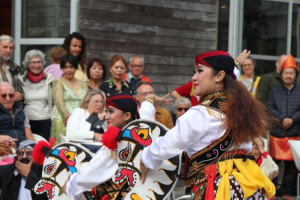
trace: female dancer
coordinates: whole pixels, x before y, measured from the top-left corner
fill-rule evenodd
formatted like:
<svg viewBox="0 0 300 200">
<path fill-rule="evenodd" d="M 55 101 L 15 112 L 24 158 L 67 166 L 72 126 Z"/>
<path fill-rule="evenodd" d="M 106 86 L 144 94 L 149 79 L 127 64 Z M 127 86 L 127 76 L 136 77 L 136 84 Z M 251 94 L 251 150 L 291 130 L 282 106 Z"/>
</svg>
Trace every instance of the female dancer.
<svg viewBox="0 0 300 200">
<path fill-rule="evenodd" d="M 194 84 L 194 89 L 195 95 L 201 96 L 200 105 L 192 107 L 182 116 L 178 119 L 175 127 L 169 131 L 160 139 L 150 145 L 143 150 L 141 160 L 142 182 L 144 182 L 149 169 L 159 168 L 163 160 L 170 158 L 185 151 L 190 159 L 189 171 L 185 181 L 185 186 L 191 186 L 195 195 L 193 199 L 218 199 L 222 200 L 251 198 L 256 199 L 262 198 L 266 195 L 269 198 L 275 195 L 275 188 L 271 181 L 261 172 L 253 157 L 247 155 L 252 149 L 252 145 L 251 140 L 259 136 L 260 133 L 265 133 L 273 119 L 267 113 L 263 105 L 255 99 L 250 94 L 242 83 L 236 81 L 234 73 L 234 60 L 227 52 L 219 51 L 213 51 L 198 55 L 195 59 L 195 73 L 192 79 Z M 151 102 L 155 101 L 156 95 L 149 95 L 146 99 Z"/>
</svg>

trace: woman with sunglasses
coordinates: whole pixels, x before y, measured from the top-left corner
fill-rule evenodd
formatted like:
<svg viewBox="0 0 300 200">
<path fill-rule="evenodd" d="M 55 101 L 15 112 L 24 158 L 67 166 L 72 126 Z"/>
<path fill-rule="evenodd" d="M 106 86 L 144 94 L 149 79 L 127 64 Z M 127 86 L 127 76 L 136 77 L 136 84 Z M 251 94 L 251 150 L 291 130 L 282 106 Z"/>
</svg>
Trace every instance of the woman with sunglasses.
<svg viewBox="0 0 300 200">
<path fill-rule="evenodd" d="M 192 79 L 194 86 L 195 95 L 203 96 L 200 100 L 200 105 L 191 108 L 177 120 L 175 127 L 168 131 L 161 139 L 156 141 L 144 149 L 141 156 L 142 184 L 145 180 L 149 169 L 156 169 L 160 168 L 162 161 L 177 155 L 185 151 L 190 160 L 188 167 L 189 170 L 185 178 L 185 186 L 191 186 L 195 195 L 194 199 L 198 200 L 205 199 L 220 199 L 224 200 L 235 199 L 263 199 L 266 197 L 270 198 L 274 196 L 276 191 L 273 184 L 261 171 L 255 162 L 254 157 L 249 155 L 252 149 L 252 145 L 251 140 L 259 136 L 260 133 L 265 133 L 274 119 L 268 114 L 263 104 L 253 98 L 242 83 L 236 80 L 234 73 L 235 64 L 234 60 L 227 52 L 221 51 L 212 51 L 198 55 L 195 59 L 195 73 Z M 152 94 L 145 99 L 155 103 L 156 96 Z M 244 56 L 248 56 L 246 52 L 243 52 Z"/>
<path fill-rule="evenodd" d="M 26 53 L 23 63 L 26 69 L 27 69 L 25 73 L 22 77 L 19 77 L 24 94 L 24 110 L 28 117 L 30 121 L 31 130 L 32 132 L 41 136 L 48 140 L 50 136 L 51 123 L 52 101 L 52 82 L 54 81 L 54 77 L 50 74 L 43 72 L 45 61 L 45 55 L 41 51 L 37 50 L 31 50 Z"/>
</svg>

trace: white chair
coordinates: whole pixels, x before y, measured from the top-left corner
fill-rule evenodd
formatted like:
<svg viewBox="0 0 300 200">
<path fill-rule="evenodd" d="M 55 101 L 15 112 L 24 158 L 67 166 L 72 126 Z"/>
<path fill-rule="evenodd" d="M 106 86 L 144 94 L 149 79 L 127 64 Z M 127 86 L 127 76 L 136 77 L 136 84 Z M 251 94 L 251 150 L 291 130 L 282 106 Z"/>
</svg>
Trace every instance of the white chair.
<svg viewBox="0 0 300 200">
<path fill-rule="evenodd" d="M 48 142 L 45 138 L 37 134 L 33 134 L 35 133 L 31 134 L 33 135 L 34 140 L 36 143 L 42 140 Z"/>
<path fill-rule="evenodd" d="M 60 141 L 61 143 L 64 142 L 69 142 L 69 139 L 65 136 L 60 134 L 59 137 L 60 137 Z"/>
<path fill-rule="evenodd" d="M 296 166 L 299 171 L 300 171 L 300 141 L 294 140 L 288 140 L 288 141 L 290 145 L 294 160 Z M 299 183 L 300 173 L 298 173 L 297 178 L 297 199 L 299 199 Z"/>
<path fill-rule="evenodd" d="M 192 199 L 192 195 L 186 195 L 182 196 L 178 198 L 174 199 L 177 200 L 188 200 Z"/>
</svg>

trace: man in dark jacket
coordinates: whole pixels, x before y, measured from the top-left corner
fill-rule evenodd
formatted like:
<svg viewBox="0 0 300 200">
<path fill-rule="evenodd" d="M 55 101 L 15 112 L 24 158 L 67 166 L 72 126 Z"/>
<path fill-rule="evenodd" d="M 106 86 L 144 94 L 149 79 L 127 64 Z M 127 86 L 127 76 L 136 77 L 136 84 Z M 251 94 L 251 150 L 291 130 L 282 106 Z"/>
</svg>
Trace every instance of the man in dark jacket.
<svg viewBox="0 0 300 200">
<path fill-rule="evenodd" d="M 281 84 L 282 82 L 280 73 L 282 64 L 286 59 L 289 56 L 285 55 L 281 55 L 274 65 L 276 65 L 276 69 L 274 71 L 263 76 L 261 78 L 258 85 L 256 92 L 256 98 L 261 101 L 261 102 L 266 103 L 269 93 L 272 88 Z"/>
<path fill-rule="evenodd" d="M 18 148 L 17 155 L 17 160 L 15 163 L 8 165 L 0 166 L 0 181 L 1 195 L 0 199 L 3 200 L 9 199 L 10 200 L 46 200 L 48 199 L 46 195 L 38 195 L 34 193 L 33 189 L 36 183 L 40 180 L 42 173 L 42 166 L 34 165 L 32 158 L 32 151 L 35 144 L 34 142 L 29 140 L 24 140 L 26 141 L 21 142 Z"/>
<path fill-rule="evenodd" d="M 277 190 L 276 195 L 279 196 L 288 195 L 292 195 L 296 189 L 295 185 L 295 165 L 292 153 L 289 145 L 287 140 L 300 140 L 300 87 L 294 83 L 298 74 L 298 69 L 294 58 L 290 54 L 286 59 L 282 65 L 281 70 L 281 76 L 283 83 L 273 88 L 270 92 L 267 101 L 267 106 L 271 114 L 281 122 L 278 126 L 274 127 L 270 134 L 270 154 L 273 159 L 278 163 L 282 160 L 285 162 L 285 166 L 283 180 L 280 189 Z"/>
<path fill-rule="evenodd" d="M 7 135 L 18 140 L 17 143 L 21 142 L 26 139 L 33 140 L 33 137 L 31 132 L 29 123 L 24 111 L 22 110 L 22 106 L 19 102 L 14 102 L 14 97 L 15 95 L 14 90 L 10 84 L 6 82 L 1 82 L 0 85 L 0 135 Z"/>
</svg>

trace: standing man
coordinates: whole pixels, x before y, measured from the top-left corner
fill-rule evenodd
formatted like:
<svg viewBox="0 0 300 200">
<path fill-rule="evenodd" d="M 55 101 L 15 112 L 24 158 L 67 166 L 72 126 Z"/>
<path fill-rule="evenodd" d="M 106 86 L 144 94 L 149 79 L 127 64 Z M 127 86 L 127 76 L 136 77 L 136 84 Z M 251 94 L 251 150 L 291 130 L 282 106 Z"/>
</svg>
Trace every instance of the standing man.
<svg viewBox="0 0 300 200">
<path fill-rule="evenodd" d="M 289 56 L 285 55 L 281 55 L 274 65 L 276 65 L 276 69 L 271 73 L 265 74 L 267 75 L 262 76 L 258 84 L 255 97 L 259 100 L 264 103 L 266 103 L 267 99 L 269 93 L 272 88 L 281 84 L 282 82 L 280 73 L 281 67 L 283 63 L 286 59 Z"/>
<path fill-rule="evenodd" d="M 14 48 L 14 42 L 13 38 L 7 35 L 1 35 L 0 38 L 0 82 L 9 82 L 13 87 L 15 91 L 15 94 L 14 101 L 19 101 L 23 100 L 22 90 L 19 82 L 17 78 L 17 77 L 21 71 L 21 68 L 11 60 L 13 54 Z"/>
<path fill-rule="evenodd" d="M 170 129 L 174 126 L 172 118 L 170 112 L 164 108 L 155 105 L 155 115 L 153 116 L 154 120 L 155 120 L 166 126 L 166 127 Z M 149 94 L 154 94 L 154 90 L 152 85 L 148 82 L 139 82 L 136 89 L 136 94 L 135 96 L 139 104 L 140 106 L 141 104 Z"/>
<path fill-rule="evenodd" d="M 289 145 L 287 140 L 300 140 L 300 87 L 294 83 L 298 74 L 298 69 L 294 59 L 291 55 L 286 58 L 281 67 L 281 76 L 283 83 L 271 89 L 267 101 L 267 106 L 271 114 L 280 121 L 280 124 L 276 126 L 271 130 L 270 134 L 270 154 L 271 156 L 277 164 L 282 160 L 285 164 L 285 168 L 283 174 L 283 180 L 280 188 L 276 191 L 276 196 L 293 195 L 296 188 L 295 169 L 295 165 L 293 156 Z M 277 180 L 274 180 L 275 185 Z"/>
<path fill-rule="evenodd" d="M 152 82 L 149 78 L 142 74 L 142 73 L 144 69 L 144 59 L 141 57 L 136 56 L 130 58 L 129 69 L 130 71 L 126 74 L 123 76 L 123 80 L 125 80 L 131 84 L 133 88 L 136 88 L 137 84 L 141 81 L 146 82 L 148 82 L 152 84 Z"/>
</svg>

